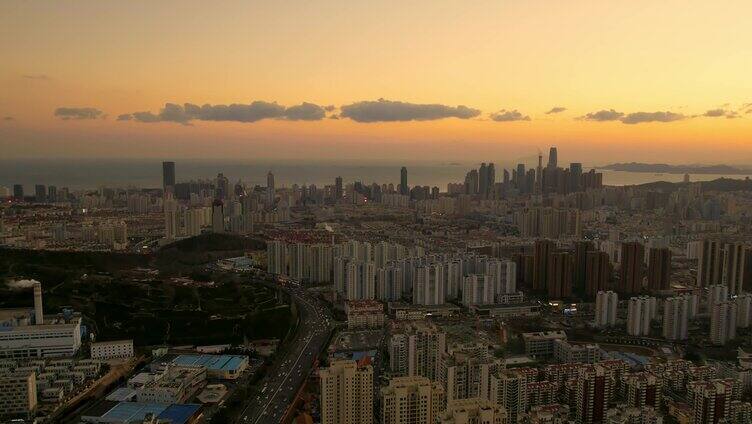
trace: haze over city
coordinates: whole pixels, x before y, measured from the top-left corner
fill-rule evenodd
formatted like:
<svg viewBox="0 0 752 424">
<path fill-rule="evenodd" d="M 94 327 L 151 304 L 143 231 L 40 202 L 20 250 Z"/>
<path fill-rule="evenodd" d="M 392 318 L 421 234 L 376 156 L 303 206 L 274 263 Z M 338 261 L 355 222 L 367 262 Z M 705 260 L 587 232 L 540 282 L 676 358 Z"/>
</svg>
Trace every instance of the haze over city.
<svg viewBox="0 0 752 424">
<path fill-rule="evenodd" d="M 751 2 L 488 0 L 343 1 L 7 0 L 0 2 L 0 360 L 0 423 L 30 424 L 752 424 L 752 54 Z"/>
<path fill-rule="evenodd" d="M 222 158 L 386 160 L 496 160 L 532 157 L 552 144 L 560 147 L 568 159 L 594 164 L 631 161 L 750 164 L 749 135 L 752 131 L 750 66 L 752 62 L 747 43 L 752 36 L 747 20 L 752 7 L 747 1 L 708 2 L 490 1 L 464 2 L 446 0 L 405 2 L 325 1 L 320 3 L 229 1 L 218 4 L 194 1 L 78 2 L 5 1 L 0 6 L 2 68 L 0 72 L 0 150 L 3 158 L 63 157 L 70 158 Z"/>
</svg>

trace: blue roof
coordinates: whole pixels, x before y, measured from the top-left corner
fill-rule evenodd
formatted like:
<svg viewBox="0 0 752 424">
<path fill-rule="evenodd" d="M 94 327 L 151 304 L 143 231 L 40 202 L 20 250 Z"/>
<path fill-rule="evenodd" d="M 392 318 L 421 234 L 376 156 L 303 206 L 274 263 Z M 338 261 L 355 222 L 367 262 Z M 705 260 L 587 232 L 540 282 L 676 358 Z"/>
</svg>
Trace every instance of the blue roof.
<svg viewBox="0 0 752 424">
<path fill-rule="evenodd" d="M 247 357 L 234 355 L 179 355 L 172 361 L 174 364 L 187 366 L 196 365 L 204 366 L 209 370 L 215 371 L 220 370 L 224 371 L 229 370 L 237 370 L 244 361 L 247 361 Z"/>
<path fill-rule="evenodd" d="M 105 421 L 114 422 L 121 422 L 125 423 L 134 422 L 142 422 L 148 413 L 157 416 L 163 412 L 169 406 L 166 404 L 129 402 L 120 402 L 102 416 Z"/>
<path fill-rule="evenodd" d="M 201 405 L 193 404 L 173 404 L 166 408 L 163 412 L 159 414 L 158 418 L 164 420 L 169 420 L 173 424 L 183 424 L 189 421 L 199 409 Z"/>
</svg>

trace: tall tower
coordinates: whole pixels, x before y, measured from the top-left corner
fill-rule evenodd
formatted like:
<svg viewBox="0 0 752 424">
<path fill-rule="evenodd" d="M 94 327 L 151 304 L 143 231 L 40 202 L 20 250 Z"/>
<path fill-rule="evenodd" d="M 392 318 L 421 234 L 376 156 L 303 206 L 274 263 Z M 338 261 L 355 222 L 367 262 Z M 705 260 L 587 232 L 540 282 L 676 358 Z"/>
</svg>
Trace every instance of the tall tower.
<svg viewBox="0 0 752 424">
<path fill-rule="evenodd" d="M 343 180 L 341 176 L 337 176 L 335 180 L 335 200 L 340 200 L 343 196 Z"/>
<path fill-rule="evenodd" d="M 267 175 L 267 204 L 270 209 L 274 206 L 275 194 L 275 184 L 273 172 L 269 171 Z"/>
<path fill-rule="evenodd" d="M 538 165 L 536 169 L 535 193 L 536 194 L 542 194 L 542 188 L 543 178 L 542 171 L 543 173 L 542 164 L 542 153 L 539 152 L 538 157 Z"/>
<path fill-rule="evenodd" d="M 550 169 L 555 169 L 558 167 L 557 148 L 555 147 L 551 147 L 550 149 L 547 167 Z"/>
<path fill-rule="evenodd" d="M 44 324 L 44 319 L 42 297 L 42 290 L 41 283 L 35 282 L 33 286 L 34 297 L 35 315 L 35 324 L 38 325 Z"/>
<path fill-rule="evenodd" d="M 216 199 L 213 203 L 212 212 L 212 231 L 215 233 L 225 233 L 224 218 L 224 214 L 223 203 L 220 199 Z"/>
<path fill-rule="evenodd" d="M 624 294 L 637 294 L 642 292 L 642 288 L 644 273 L 644 246 L 638 242 L 622 242 L 621 248 L 620 291 Z"/>
<path fill-rule="evenodd" d="M 407 169 L 406 167 L 402 167 L 400 173 L 400 194 L 404 195 L 408 195 L 409 193 L 408 181 L 407 176 Z"/>
<path fill-rule="evenodd" d="M 163 193 L 174 192 L 175 180 L 175 162 L 169 161 L 162 162 L 163 176 Z"/>
</svg>

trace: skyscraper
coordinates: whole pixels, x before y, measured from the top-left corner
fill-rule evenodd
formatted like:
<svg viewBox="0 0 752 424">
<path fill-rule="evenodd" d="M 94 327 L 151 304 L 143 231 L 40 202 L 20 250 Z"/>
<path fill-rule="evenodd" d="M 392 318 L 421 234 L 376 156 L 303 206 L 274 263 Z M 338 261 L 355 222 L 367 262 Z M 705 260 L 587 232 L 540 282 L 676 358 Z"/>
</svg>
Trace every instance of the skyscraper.
<svg viewBox="0 0 752 424">
<path fill-rule="evenodd" d="M 24 189 L 22 184 L 14 184 L 13 187 L 13 196 L 14 200 L 19 201 L 23 201 L 24 199 Z"/>
<path fill-rule="evenodd" d="M 593 298 L 599 291 L 607 289 L 613 270 L 611 266 L 611 260 L 606 252 L 594 251 L 585 253 L 586 268 L 585 275 L 585 292 L 588 297 Z"/>
<path fill-rule="evenodd" d="M 648 278 L 648 288 L 652 291 L 666 290 L 670 288 L 671 266 L 671 252 L 669 248 L 650 248 L 649 251 Z"/>
<path fill-rule="evenodd" d="M 335 197 L 335 201 L 337 201 L 343 197 L 343 180 L 341 176 L 339 176 L 335 178 L 335 191 L 334 195 Z"/>
<path fill-rule="evenodd" d="M 554 251 L 556 247 L 555 243 L 550 240 L 541 239 L 535 241 L 534 250 L 534 262 L 533 285 L 532 289 L 535 291 L 542 291 L 546 289 L 549 258 Z"/>
<path fill-rule="evenodd" d="M 319 371 L 320 383 L 321 424 L 373 424 L 373 369 L 370 365 L 358 366 L 356 362 L 351 360 L 334 360 L 328 368 L 324 368 Z"/>
<path fill-rule="evenodd" d="M 400 171 L 400 194 L 405 195 L 409 195 L 408 177 L 407 173 L 407 169 L 406 167 L 402 167 Z"/>
<path fill-rule="evenodd" d="M 582 186 L 581 182 L 582 176 L 582 163 L 570 163 L 569 171 L 570 181 L 570 191 L 575 192 L 580 191 Z"/>
<path fill-rule="evenodd" d="M 551 170 L 558 168 L 557 148 L 552 146 L 550 148 L 548 161 L 547 168 Z"/>
<path fill-rule="evenodd" d="M 572 295 L 573 263 L 570 253 L 566 252 L 558 252 L 550 254 L 548 259 L 547 280 L 546 286 L 549 299 L 558 299 L 567 298 Z"/>
<path fill-rule="evenodd" d="M 175 184 L 175 163 L 171 161 L 162 161 L 163 175 L 163 193 L 173 192 Z"/>
<path fill-rule="evenodd" d="M 270 170 L 267 175 L 267 186 L 266 190 L 267 198 L 267 204 L 268 208 L 273 208 L 275 199 L 275 182 L 273 173 Z"/>
<path fill-rule="evenodd" d="M 46 189 L 45 185 L 40 184 L 36 184 L 38 185 L 35 185 L 35 202 L 40 203 L 46 202 L 47 200 L 47 196 Z"/>
<path fill-rule="evenodd" d="M 224 204 L 220 199 L 216 199 L 213 203 L 212 210 L 212 232 L 217 233 L 225 233 L 224 210 Z"/>
<path fill-rule="evenodd" d="M 575 243 L 574 260 L 574 273 L 573 286 L 575 291 L 579 293 L 583 293 L 586 287 L 587 271 L 587 253 L 595 250 L 595 246 L 592 241 L 582 240 Z"/>
<path fill-rule="evenodd" d="M 621 255 L 620 282 L 620 292 L 624 294 L 637 294 L 641 293 L 644 273 L 643 267 L 645 254 L 643 245 L 637 242 L 624 242 L 621 246 Z"/>
</svg>

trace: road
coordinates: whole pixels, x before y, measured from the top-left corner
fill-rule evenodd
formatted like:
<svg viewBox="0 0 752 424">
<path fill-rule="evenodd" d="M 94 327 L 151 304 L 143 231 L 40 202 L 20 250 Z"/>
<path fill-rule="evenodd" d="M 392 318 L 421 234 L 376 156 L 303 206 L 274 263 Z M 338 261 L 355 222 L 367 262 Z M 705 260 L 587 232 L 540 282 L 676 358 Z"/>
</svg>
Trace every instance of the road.
<svg viewBox="0 0 752 424">
<path fill-rule="evenodd" d="M 282 358 L 278 358 L 265 377 L 258 385 L 264 391 L 256 397 L 249 399 L 249 403 L 239 417 L 239 423 L 252 424 L 279 423 L 284 415 L 287 408 L 293 401 L 301 385 L 308 376 L 314 361 L 328 341 L 332 327 L 332 317 L 328 316 L 328 311 L 320 301 L 309 294 L 303 288 L 292 286 L 281 288 L 291 296 L 293 301 L 297 304 L 300 317 L 299 325 L 293 340 L 287 343 L 286 352 Z"/>
</svg>

